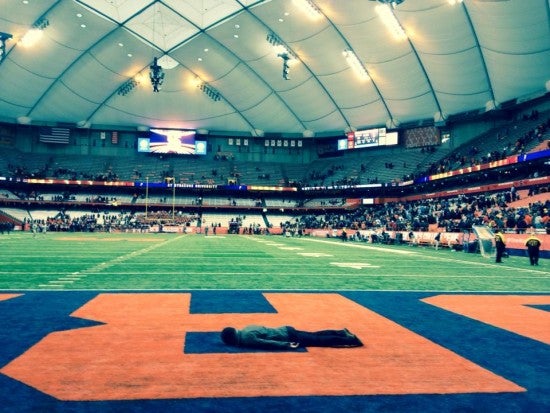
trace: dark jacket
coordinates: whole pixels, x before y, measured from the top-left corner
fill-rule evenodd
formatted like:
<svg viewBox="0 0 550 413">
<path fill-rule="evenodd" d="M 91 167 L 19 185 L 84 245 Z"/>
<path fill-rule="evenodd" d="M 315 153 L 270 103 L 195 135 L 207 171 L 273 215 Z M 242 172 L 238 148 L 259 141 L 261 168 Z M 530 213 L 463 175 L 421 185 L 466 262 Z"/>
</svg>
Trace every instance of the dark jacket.
<svg viewBox="0 0 550 413">
<path fill-rule="evenodd" d="M 286 349 L 290 348 L 290 342 L 287 325 L 275 328 L 270 328 L 262 326 L 251 325 L 237 331 L 238 346 L 248 347 L 279 349 Z"/>
</svg>

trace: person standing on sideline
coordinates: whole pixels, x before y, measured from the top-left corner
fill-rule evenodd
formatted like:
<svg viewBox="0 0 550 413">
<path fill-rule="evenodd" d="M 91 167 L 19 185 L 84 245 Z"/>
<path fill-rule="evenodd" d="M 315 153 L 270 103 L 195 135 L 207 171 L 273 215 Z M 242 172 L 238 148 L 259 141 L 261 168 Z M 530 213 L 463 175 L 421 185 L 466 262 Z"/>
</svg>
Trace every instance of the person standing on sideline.
<svg viewBox="0 0 550 413">
<path fill-rule="evenodd" d="M 496 260 L 496 263 L 501 263 L 502 261 L 502 257 L 505 251 L 506 245 L 506 241 L 504 236 L 500 230 L 498 230 L 495 235 Z"/>
<path fill-rule="evenodd" d="M 233 346 L 263 349 L 270 349 L 281 350 L 296 349 L 300 347 L 358 347 L 363 346 L 362 342 L 353 334 L 348 329 L 336 330 L 325 330 L 313 332 L 302 331 L 290 326 L 283 326 L 274 328 L 255 325 L 249 325 L 240 330 L 232 327 L 225 327 L 221 332 L 221 339 L 225 344 Z"/>
<path fill-rule="evenodd" d="M 441 236 L 441 232 L 437 232 L 437 233 L 434 238 L 435 250 L 438 250 L 440 243 Z"/>
<path fill-rule="evenodd" d="M 536 237 L 533 232 L 527 239 L 525 243 L 530 261 L 530 265 L 538 265 L 541 244 L 542 244 L 541 240 Z"/>
<path fill-rule="evenodd" d="M 341 238 L 344 242 L 348 240 L 347 230 L 344 226 L 344 228 L 342 228 Z"/>
</svg>

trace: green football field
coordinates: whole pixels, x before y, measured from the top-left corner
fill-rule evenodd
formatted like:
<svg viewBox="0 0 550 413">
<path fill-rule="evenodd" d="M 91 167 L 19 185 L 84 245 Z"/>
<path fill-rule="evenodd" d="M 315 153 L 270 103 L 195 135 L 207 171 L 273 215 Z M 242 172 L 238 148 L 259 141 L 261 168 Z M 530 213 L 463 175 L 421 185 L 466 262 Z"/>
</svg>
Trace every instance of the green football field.
<svg viewBox="0 0 550 413">
<path fill-rule="evenodd" d="M 550 274 L 547 263 L 544 259 L 539 267 L 530 267 L 527 257 L 509 257 L 501 265 L 479 255 L 420 247 L 375 245 L 320 238 L 285 238 L 281 236 L 214 236 L 163 234 L 50 233 L 34 237 L 26 232 L 0 236 L 0 290 L 185 290 L 196 289 L 323 290 L 447 291 L 528 292 L 550 292 Z"/>
</svg>

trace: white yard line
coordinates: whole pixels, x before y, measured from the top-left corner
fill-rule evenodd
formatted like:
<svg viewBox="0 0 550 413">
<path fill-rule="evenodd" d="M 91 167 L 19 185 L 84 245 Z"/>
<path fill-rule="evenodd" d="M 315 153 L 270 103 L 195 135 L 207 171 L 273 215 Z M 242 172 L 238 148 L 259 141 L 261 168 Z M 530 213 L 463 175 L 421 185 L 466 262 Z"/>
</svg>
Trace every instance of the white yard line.
<svg viewBox="0 0 550 413">
<path fill-rule="evenodd" d="M 71 283 L 89 275 L 96 274 L 100 274 L 102 271 L 115 265 L 124 262 L 151 251 L 165 246 L 180 239 L 183 235 L 176 238 L 170 239 L 163 242 L 155 244 L 140 250 L 134 251 L 130 253 L 116 257 L 111 260 L 97 264 L 89 268 L 68 274 L 61 275 L 57 279 L 48 281 L 48 284 L 41 284 L 38 286 L 44 288 L 55 287 L 63 287 L 66 283 Z M 66 277 L 74 277 L 74 279 L 67 280 Z"/>
</svg>

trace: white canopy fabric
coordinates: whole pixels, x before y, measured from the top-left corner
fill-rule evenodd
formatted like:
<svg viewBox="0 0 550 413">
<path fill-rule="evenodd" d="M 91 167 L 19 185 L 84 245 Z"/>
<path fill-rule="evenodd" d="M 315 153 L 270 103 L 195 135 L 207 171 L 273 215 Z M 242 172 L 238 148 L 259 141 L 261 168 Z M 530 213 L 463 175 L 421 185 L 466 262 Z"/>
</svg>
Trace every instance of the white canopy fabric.
<svg viewBox="0 0 550 413">
<path fill-rule="evenodd" d="M 376 126 L 390 127 L 428 120 L 445 121 L 450 116 L 467 112 L 490 110 L 512 100 L 526 100 L 545 95 L 550 89 L 550 8 L 548 0 L 469 0 L 459 1 L 439 0 L 406 0 L 390 10 L 408 36 L 397 41 L 385 26 L 375 8 L 384 2 L 369 0 L 0 0 L 0 31 L 5 47 L 0 63 L 0 121 L 27 123 L 68 123 L 80 126 L 189 128 L 215 132 L 240 132 L 260 136 L 266 133 L 312 136 Z M 159 92 L 154 92 L 148 75 L 155 56 L 166 76 Z M 345 50 L 354 51 L 369 77 L 360 78 L 344 57 Z M 42 36 L 34 46 L 24 46 L 22 38 L 32 27 L 43 26 Z M 282 43 L 290 57 L 288 79 L 283 78 L 283 61 L 272 43 Z M 314 6 L 316 18 L 304 12 L 304 3 Z"/>
</svg>

